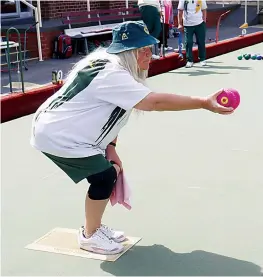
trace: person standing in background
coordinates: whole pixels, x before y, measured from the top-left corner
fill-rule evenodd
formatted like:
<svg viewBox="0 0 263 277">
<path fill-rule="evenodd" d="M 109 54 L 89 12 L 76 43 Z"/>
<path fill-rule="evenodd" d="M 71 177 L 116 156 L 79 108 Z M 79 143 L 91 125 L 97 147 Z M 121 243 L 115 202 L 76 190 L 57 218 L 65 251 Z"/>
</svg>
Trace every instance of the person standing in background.
<svg viewBox="0 0 263 277">
<path fill-rule="evenodd" d="M 160 2 L 161 7 L 161 11 L 162 15 L 161 18 L 162 26 L 162 30 L 160 34 L 159 39 L 160 42 L 158 46 L 159 46 L 160 49 L 162 44 L 164 45 L 164 50 L 166 51 L 173 50 L 173 48 L 168 46 L 169 27 L 170 23 L 174 22 L 173 21 L 173 11 L 172 0 L 161 0 Z M 163 33 L 164 31 L 164 35 Z"/>
<path fill-rule="evenodd" d="M 138 0 L 138 5 L 142 18 L 143 21 L 147 27 L 149 32 L 151 36 L 155 37 L 157 40 L 160 36 L 161 32 L 161 8 L 159 0 Z M 155 47 L 155 52 L 152 56 L 153 59 L 158 59 L 161 57 L 156 53 L 156 49 Z"/>
<path fill-rule="evenodd" d="M 186 67 L 189 68 L 193 66 L 193 37 L 195 34 L 198 48 L 200 63 L 202 66 L 206 66 L 206 47 L 205 43 L 206 37 L 206 29 L 207 9 L 207 5 L 206 0 L 180 0 L 178 6 L 178 30 L 182 31 L 184 27 L 185 38 L 186 56 L 187 62 Z"/>
</svg>

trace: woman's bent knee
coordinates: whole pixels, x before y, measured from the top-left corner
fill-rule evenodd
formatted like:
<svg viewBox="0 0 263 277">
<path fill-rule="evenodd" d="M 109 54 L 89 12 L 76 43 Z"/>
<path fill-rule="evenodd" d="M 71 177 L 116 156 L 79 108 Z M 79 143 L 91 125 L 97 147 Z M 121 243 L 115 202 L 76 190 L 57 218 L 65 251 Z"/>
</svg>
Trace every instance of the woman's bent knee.
<svg viewBox="0 0 263 277">
<path fill-rule="evenodd" d="M 118 174 L 120 171 L 120 167 L 115 164 L 108 169 L 102 172 L 89 176 L 87 179 L 90 184 L 90 186 L 88 192 L 89 198 L 93 200 L 105 200 L 109 198 L 112 192 L 117 180 Z"/>
</svg>

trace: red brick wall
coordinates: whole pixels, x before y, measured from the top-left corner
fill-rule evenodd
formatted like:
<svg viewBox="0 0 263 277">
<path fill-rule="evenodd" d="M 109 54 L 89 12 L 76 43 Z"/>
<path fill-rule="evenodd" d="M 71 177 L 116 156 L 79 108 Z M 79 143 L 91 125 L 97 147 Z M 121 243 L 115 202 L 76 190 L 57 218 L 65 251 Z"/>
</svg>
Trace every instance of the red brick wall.
<svg viewBox="0 0 263 277">
<path fill-rule="evenodd" d="M 86 11 L 87 9 L 87 0 L 69 1 L 61 1 L 57 0 L 55 1 L 41 1 L 41 6 L 42 18 L 45 19 L 52 19 L 59 18 L 61 17 L 61 13 L 71 11 Z M 91 10 L 98 9 L 110 9 L 114 8 L 125 7 L 125 0 L 109 1 L 111 0 L 97 1 L 91 0 L 90 2 L 90 6 Z M 136 1 L 129 1 L 129 6 L 131 7 L 138 2 Z M 32 4 L 36 5 L 36 2 Z"/>
<path fill-rule="evenodd" d="M 125 8 L 126 6 L 126 1 L 109 1 L 109 7 L 110 9 L 119 8 Z M 128 5 L 129 3 L 129 7 L 131 7 L 135 4 L 137 4 L 137 1 L 131 1 L 129 0 Z"/>
<path fill-rule="evenodd" d="M 59 18 L 61 17 L 61 13 L 69 11 L 82 11 L 87 10 L 87 1 L 60 1 L 57 0 L 53 1 L 41 1 L 41 8 L 42 18 L 45 19 L 50 19 Z"/>
<path fill-rule="evenodd" d="M 61 33 L 60 31 L 51 31 L 49 32 L 41 32 L 41 41 L 43 60 L 48 59 L 52 57 L 53 47 L 53 39 Z M 31 32 L 33 33 L 27 33 L 26 49 L 29 50 L 30 56 L 30 58 L 34 57 L 38 57 L 38 50 L 37 37 L 36 33 Z M 17 34 L 15 33 L 11 33 L 9 37 L 10 41 L 18 41 Z M 21 47 L 23 51 L 24 43 L 24 34 L 22 33 L 20 34 L 21 42 Z M 6 35 L 2 31 L 1 35 Z"/>
</svg>

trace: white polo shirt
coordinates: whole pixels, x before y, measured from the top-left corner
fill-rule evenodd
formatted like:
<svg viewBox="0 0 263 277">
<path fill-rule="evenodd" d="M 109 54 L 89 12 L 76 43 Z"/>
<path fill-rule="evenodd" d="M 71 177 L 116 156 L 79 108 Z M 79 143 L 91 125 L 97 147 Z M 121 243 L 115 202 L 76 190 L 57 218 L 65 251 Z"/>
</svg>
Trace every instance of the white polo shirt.
<svg viewBox="0 0 263 277">
<path fill-rule="evenodd" d="M 183 25 L 186 26 L 195 26 L 201 24 L 203 21 L 203 17 L 202 10 L 203 10 L 207 9 L 207 5 L 206 0 L 179 0 L 178 9 L 179 10 L 183 10 Z"/>
<path fill-rule="evenodd" d="M 56 156 L 68 158 L 75 158 L 86 157 L 98 154 L 105 154 L 105 150 L 109 143 L 117 137 L 121 129 L 126 123 L 134 106 L 149 94 L 151 90 L 135 80 L 126 70 L 106 60 L 100 60 L 91 64 L 69 79 L 61 89 L 42 104 L 35 114 L 32 125 L 31 144 L 36 149 Z"/>
<path fill-rule="evenodd" d="M 149 5 L 157 8 L 159 12 L 160 10 L 161 12 L 161 8 L 159 0 L 138 0 L 138 2 L 137 3 L 139 7 L 145 6 L 149 6 Z"/>
</svg>

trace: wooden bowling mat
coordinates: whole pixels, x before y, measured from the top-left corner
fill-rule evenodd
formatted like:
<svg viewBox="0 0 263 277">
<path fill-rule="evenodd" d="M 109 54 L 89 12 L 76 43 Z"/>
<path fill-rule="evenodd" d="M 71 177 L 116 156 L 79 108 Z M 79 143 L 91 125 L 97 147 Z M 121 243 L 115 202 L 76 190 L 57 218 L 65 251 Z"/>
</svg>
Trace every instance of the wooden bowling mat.
<svg viewBox="0 0 263 277">
<path fill-rule="evenodd" d="M 25 247 L 26 249 L 54 253 L 81 257 L 83 258 L 114 262 L 141 240 L 141 238 L 135 237 L 127 237 L 125 241 L 122 243 L 124 246 L 124 251 L 118 254 L 114 255 L 104 255 L 92 253 L 84 250 L 79 249 L 77 238 L 78 230 L 73 229 L 59 228 L 55 228 L 42 237 L 30 244 Z"/>
</svg>

